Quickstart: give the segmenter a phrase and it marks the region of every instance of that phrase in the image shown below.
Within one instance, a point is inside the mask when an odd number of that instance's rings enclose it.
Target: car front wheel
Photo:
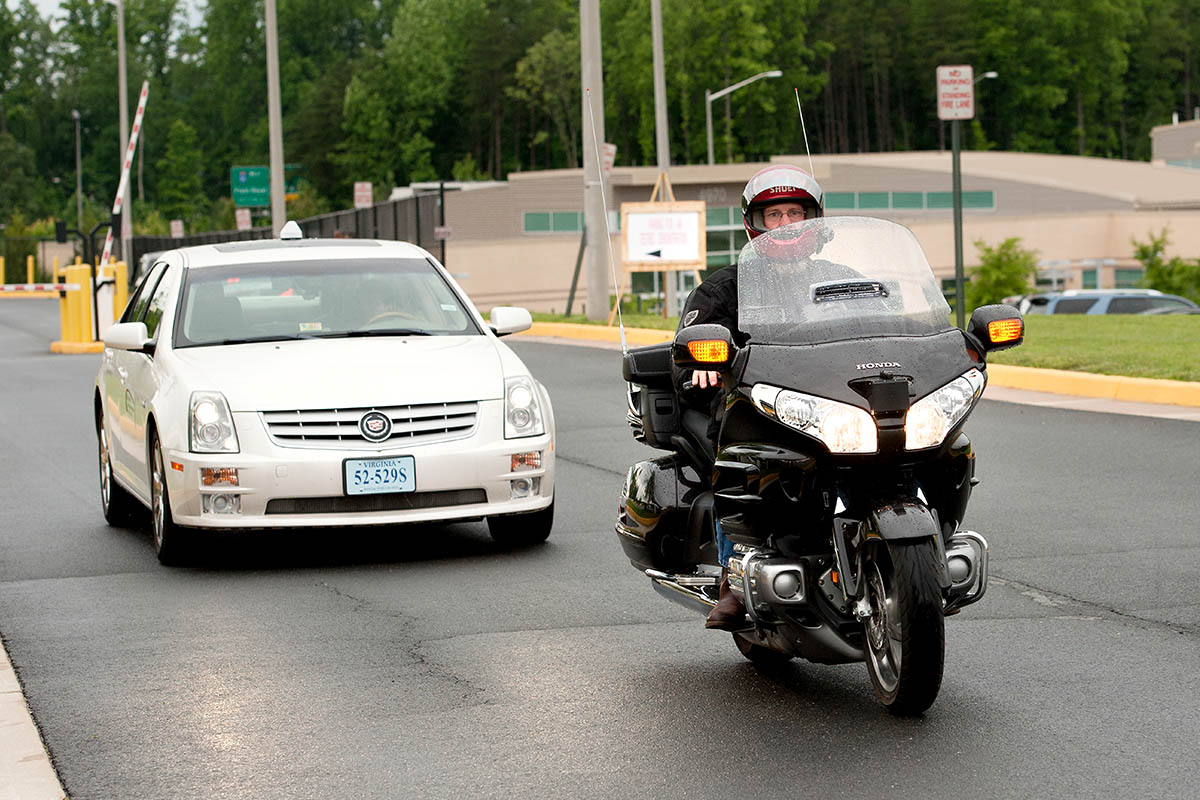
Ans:
[[[157,434],[153,434],[151,440],[151,491],[152,525],[156,554],[161,564],[169,566],[179,566],[187,563],[190,553],[191,538],[188,531],[182,529],[173,522],[166,479],[165,464]]]
[[[554,500],[546,508],[535,512],[503,516],[489,517],[487,521],[490,535],[497,544],[508,547],[527,546],[544,542],[550,534],[552,528],[554,512]]]

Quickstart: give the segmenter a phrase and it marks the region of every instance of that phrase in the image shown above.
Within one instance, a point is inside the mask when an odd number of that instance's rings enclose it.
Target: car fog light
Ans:
[[[799,576],[794,572],[782,572],[775,577],[773,583],[773,588],[776,595],[783,600],[795,596],[800,587],[800,583]]]
[[[537,469],[541,467],[541,451],[532,451],[534,452],[518,453],[512,454],[510,471],[515,472],[521,469]]]
[[[240,495],[232,494],[218,494],[214,495],[204,494],[202,498],[202,512],[212,514],[241,514]]]
[[[238,468],[222,467],[214,468],[202,467],[200,470],[200,478],[202,486],[239,486]]]
[[[515,479],[510,482],[510,495],[511,499],[518,499],[533,496],[538,494],[540,490],[540,477],[533,477],[531,478],[519,478]]]

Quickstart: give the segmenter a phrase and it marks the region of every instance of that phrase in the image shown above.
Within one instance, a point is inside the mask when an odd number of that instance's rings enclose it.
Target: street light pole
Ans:
[[[713,132],[711,105],[712,101],[729,94],[738,89],[764,78],[782,77],[782,71],[776,69],[763,72],[715,92],[705,91],[706,119],[708,165],[715,164],[714,155]]]
[[[81,147],[80,124],[80,112],[76,109],[72,109],[72,116],[74,120],[75,134],[76,189],[77,207],[77,230],[83,230],[83,213],[82,192],[81,169]]]
[[[129,133],[128,102],[126,62],[124,12],[123,0],[104,0],[116,7],[117,13],[118,43],[118,83],[119,93],[118,104],[120,139],[120,149],[119,158],[120,170],[124,170],[124,161],[128,147]],[[127,183],[121,206],[121,229],[119,233],[121,244],[121,253],[123,258],[128,258],[128,243],[132,233],[132,223],[131,190]]]
[[[284,158],[283,154],[279,76],[276,10],[276,0],[266,0],[265,7],[266,60],[267,64],[269,141],[271,222],[274,233],[278,235],[286,221],[286,207],[284,193]]]

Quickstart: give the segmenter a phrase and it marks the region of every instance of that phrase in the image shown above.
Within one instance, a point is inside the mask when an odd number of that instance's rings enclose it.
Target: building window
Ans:
[[[1093,268],[1082,270],[1081,276],[1082,282],[1082,288],[1087,289],[1094,289],[1098,288],[1097,269]]]
[[[1144,270],[1136,268],[1119,268],[1114,270],[1114,288],[1135,288],[1140,285],[1144,275]]]
[[[583,229],[583,213],[574,211],[557,211],[553,212],[523,212],[523,229],[526,234],[564,233],[580,233]]]

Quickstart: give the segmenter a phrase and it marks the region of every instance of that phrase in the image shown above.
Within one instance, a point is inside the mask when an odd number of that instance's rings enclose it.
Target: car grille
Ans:
[[[268,500],[265,514],[305,514],[369,512],[437,508],[485,503],[487,499],[484,489],[459,490],[306,498],[280,498]]]
[[[273,442],[284,447],[343,449],[386,446],[393,443],[416,444],[440,442],[469,436],[475,428],[478,410],[477,402],[460,402],[397,406],[338,409],[268,411],[260,412]],[[391,435],[378,443],[364,438],[359,427],[360,419],[369,411],[379,411],[391,419]]]

